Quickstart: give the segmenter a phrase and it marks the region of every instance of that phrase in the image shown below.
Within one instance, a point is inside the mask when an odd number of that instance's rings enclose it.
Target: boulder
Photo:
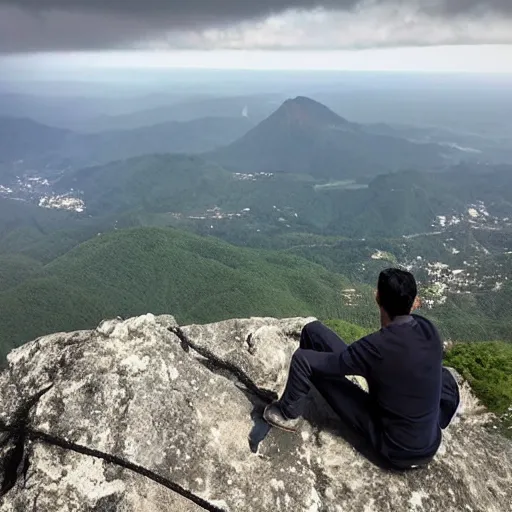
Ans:
[[[0,375],[0,458],[3,482],[0,512],[74,512],[261,511],[334,512],[435,511],[512,512],[512,443],[487,429],[489,417],[472,394],[467,384],[463,384],[464,411],[445,433],[442,448],[429,467],[399,474],[382,469],[346,442],[340,422],[321,399],[313,393],[307,418],[297,435],[269,429],[260,416],[265,405],[283,389],[291,354],[297,345],[302,326],[313,319],[280,320],[263,318],[229,321],[203,326],[179,326],[172,317],[147,315],[123,321],[119,319],[104,322],[95,330],[45,336],[10,353],[7,366]]]

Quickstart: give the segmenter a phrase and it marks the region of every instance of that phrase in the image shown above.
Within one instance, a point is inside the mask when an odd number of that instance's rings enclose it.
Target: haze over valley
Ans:
[[[83,99],[34,93],[0,96],[0,204],[3,212],[0,232],[4,279],[1,286],[3,345],[7,348],[49,331],[91,327],[105,316],[172,311],[188,321],[213,321],[234,316],[312,314],[327,318],[339,318],[370,328],[378,321],[371,304],[374,282],[380,268],[397,264],[415,271],[422,285],[423,313],[437,320],[446,337],[459,340],[510,339],[509,301],[512,215],[512,157],[508,154],[510,125],[500,128],[501,137],[489,133],[476,122],[457,129],[458,106],[444,110],[435,123],[402,124],[376,114],[369,123],[365,105],[355,112],[353,103],[341,101],[353,91],[349,83],[366,84],[367,90],[356,94],[397,95],[403,86],[411,98],[418,96],[418,78],[383,80],[383,91],[377,91],[364,74],[332,74],[329,78],[311,73],[305,89],[315,89],[333,108],[310,96],[277,94],[260,83],[258,92],[217,95],[205,91],[173,96],[172,92],[110,100],[124,108],[114,116],[106,98],[91,94]],[[219,292],[219,281],[210,265],[253,279],[244,262],[255,260],[263,271],[244,287],[255,287],[253,295],[242,298],[236,275],[225,292]],[[267,277],[284,273],[283,263],[302,269],[275,300]],[[199,246],[208,260],[199,260],[196,269],[181,266],[179,247]],[[456,98],[457,87],[469,87],[475,78],[444,78],[444,98]],[[213,293],[225,294],[217,309],[199,307],[203,299]],[[30,302],[33,320],[20,331],[16,314],[23,314]],[[285,90],[298,89],[289,74],[274,74]],[[193,299],[176,303],[182,281]],[[72,110],[65,120],[68,107],[87,103],[89,115]],[[167,285],[157,293],[151,282],[162,274]],[[468,101],[465,115],[478,117],[478,110]],[[23,104],[31,105],[34,117],[27,116]],[[357,120],[343,116],[344,105]],[[326,78],[346,86],[335,88]],[[253,85],[250,71],[244,79]],[[496,126],[504,122],[496,115]]]

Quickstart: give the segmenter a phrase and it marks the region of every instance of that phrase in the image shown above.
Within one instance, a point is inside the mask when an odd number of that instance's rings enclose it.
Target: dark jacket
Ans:
[[[354,343],[339,356],[342,375],[359,375],[365,377],[369,386],[369,393],[375,404],[375,416],[380,425],[382,434],[382,449],[392,460],[394,452],[398,455],[407,452],[412,457],[428,457],[436,452],[441,441],[440,412],[442,385],[442,369],[443,348],[441,339],[437,330],[431,322],[420,316],[414,315],[398,318],[389,326]]]

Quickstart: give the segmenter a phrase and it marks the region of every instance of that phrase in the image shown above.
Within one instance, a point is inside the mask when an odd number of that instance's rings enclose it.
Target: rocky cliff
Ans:
[[[212,325],[179,327],[171,316],[146,316],[133,319],[105,321],[96,330],[46,336],[10,353],[7,366],[0,375],[0,441],[2,492],[0,512],[66,512],[79,511],[112,512],[227,511],[234,512],[267,511],[327,512],[440,511],[497,512],[512,511],[512,444],[485,428],[488,417],[471,394],[467,385],[463,385],[464,411],[447,431],[439,454],[430,467],[401,474],[382,470],[346,442],[347,433],[319,397],[312,395],[308,418],[296,436],[271,430],[260,420],[264,404],[283,389],[288,363],[306,319],[262,319],[232,320]]]

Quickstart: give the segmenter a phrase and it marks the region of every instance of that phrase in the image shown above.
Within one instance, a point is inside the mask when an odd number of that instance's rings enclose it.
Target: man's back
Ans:
[[[382,427],[382,445],[393,459],[393,453],[403,454],[404,450],[414,456],[428,456],[435,453],[440,443],[439,411],[442,376],[442,344],[438,332],[431,322],[419,316],[413,315],[397,319],[387,327],[357,342],[342,355],[342,365],[352,366],[356,363],[368,381],[370,394],[376,405],[376,420]]]

